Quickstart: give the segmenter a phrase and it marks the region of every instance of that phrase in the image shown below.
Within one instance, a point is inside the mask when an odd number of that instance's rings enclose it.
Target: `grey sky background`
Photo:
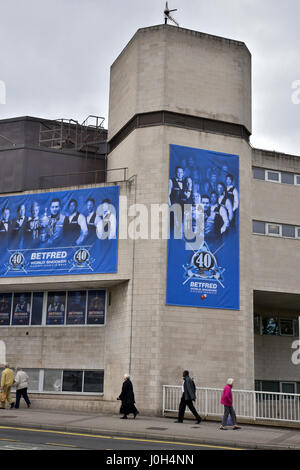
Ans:
[[[0,104],[0,119],[26,115],[52,119],[63,118],[72,118],[81,122],[90,114],[104,116],[107,128],[110,66],[138,29],[163,23],[164,0],[0,0],[0,79],[6,84],[6,104]],[[300,0],[215,0],[169,0],[169,8],[177,8],[174,17],[182,27],[245,42],[252,55],[252,87],[253,133],[250,143],[255,147],[300,155],[300,104],[292,103],[292,83],[300,79],[300,30],[299,26],[300,10]]]

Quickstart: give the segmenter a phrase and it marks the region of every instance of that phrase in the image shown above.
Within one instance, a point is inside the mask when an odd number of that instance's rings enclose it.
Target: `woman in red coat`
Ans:
[[[240,428],[236,423],[236,416],[235,411],[232,405],[233,403],[232,392],[232,388],[234,381],[234,379],[230,378],[227,381],[227,383],[224,388],[223,391],[220,403],[224,405],[224,413],[221,427],[219,428],[222,430],[226,430],[225,425],[226,427],[228,417],[230,413],[232,421],[234,431],[235,430]]]

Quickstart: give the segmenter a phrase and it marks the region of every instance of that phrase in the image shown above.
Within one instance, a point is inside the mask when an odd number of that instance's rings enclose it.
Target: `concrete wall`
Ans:
[[[243,124],[251,133],[251,56],[244,43],[168,25],[160,25],[138,30],[134,36],[111,67],[109,121],[108,138],[111,139],[135,114],[159,110],[166,110],[240,124]]]

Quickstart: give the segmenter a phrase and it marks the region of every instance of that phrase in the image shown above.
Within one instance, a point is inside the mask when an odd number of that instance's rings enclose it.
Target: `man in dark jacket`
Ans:
[[[196,419],[197,424],[200,424],[201,420],[200,416],[197,412],[195,408],[193,403],[196,399],[196,389],[194,381],[189,377],[189,371],[185,370],[183,373],[182,396],[179,407],[178,419],[175,423],[182,423],[183,421],[186,406],[188,406],[191,412],[192,412]]]

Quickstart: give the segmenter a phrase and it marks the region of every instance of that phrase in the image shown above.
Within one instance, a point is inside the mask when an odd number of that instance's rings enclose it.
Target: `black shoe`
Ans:
[[[10,409],[14,408],[15,404],[14,401],[12,404],[11,402]]]
[[[139,414],[138,410],[137,412],[134,413],[134,420],[136,418],[137,414]]]
[[[183,423],[183,421],[177,420],[175,421],[173,422],[175,423]]]
[[[26,407],[30,408],[31,404],[32,403],[26,405],[28,406]]]
[[[125,414],[124,416],[119,419],[127,419],[127,416]]]
[[[199,419],[197,419],[196,422],[198,424],[200,424],[202,420],[201,418]]]

